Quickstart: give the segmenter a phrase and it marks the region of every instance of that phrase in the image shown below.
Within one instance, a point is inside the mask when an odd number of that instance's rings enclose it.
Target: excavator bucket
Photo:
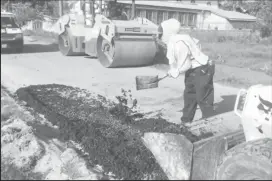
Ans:
[[[142,139],[146,147],[150,150],[165,173],[170,180],[214,180],[218,163],[222,154],[224,154],[227,148],[227,140],[224,136],[220,136],[214,137],[197,142],[191,143],[185,136],[167,133],[155,133],[151,132],[149,133],[145,133]]]

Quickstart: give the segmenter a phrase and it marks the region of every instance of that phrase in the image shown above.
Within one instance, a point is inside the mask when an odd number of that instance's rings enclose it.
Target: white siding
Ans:
[[[209,29],[213,30],[217,28],[219,30],[230,30],[234,28],[232,26],[227,19],[219,16],[212,13],[208,16],[200,18],[202,19],[202,23],[200,22],[197,23],[201,24],[202,28],[200,29]]]

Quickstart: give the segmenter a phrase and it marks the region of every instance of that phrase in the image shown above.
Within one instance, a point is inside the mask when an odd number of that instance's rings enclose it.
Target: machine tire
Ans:
[[[15,49],[16,53],[22,53],[23,51],[23,47],[19,47],[21,48],[17,48]]]
[[[59,35],[58,40],[58,44],[60,52],[65,56],[70,56],[75,55],[75,51],[74,53],[73,50],[70,42],[71,42],[69,34],[69,30],[67,28],[64,33],[63,31],[63,33]],[[64,45],[63,36],[68,42],[68,46],[66,46]]]
[[[266,139],[261,139],[253,141],[246,142],[236,146],[226,152],[221,158],[218,165],[216,176],[216,180],[255,180],[259,179],[264,180],[272,180],[272,139],[268,138],[264,138]]]

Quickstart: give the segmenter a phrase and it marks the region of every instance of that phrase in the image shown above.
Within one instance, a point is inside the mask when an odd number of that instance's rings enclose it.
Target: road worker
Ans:
[[[169,77],[176,78],[181,74],[185,74],[185,88],[183,96],[184,102],[183,114],[181,118],[182,123],[190,123],[193,121],[198,104],[202,113],[202,118],[204,119],[214,114],[213,104],[214,102],[214,93],[213,78],[215,70],[214,65],[207,55],[202,52],[200,46],[198,46],[198,41],[187,34],[181,34],[180,29],[181,25],[179,21],[175,19],[170,19],[161,23],[159,27],[158,33],[158,43],[166,48],[166,58],[168,59],[170,67],[168,73]]]

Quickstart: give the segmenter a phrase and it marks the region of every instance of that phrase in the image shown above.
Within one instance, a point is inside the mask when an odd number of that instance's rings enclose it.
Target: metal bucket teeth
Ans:
[[[97,50],[98,58],[101,64],[105,67],[110,68],[123,67],[127,67],[144,66],[149,65],[153,63],[156,52],[156,46],[155,42],[151,39],[145,39],[141,38],[137,39],[129,38],[131,39],[122,39],[114,40],[110,43],[101,37],[99,37],[98,40]]]

